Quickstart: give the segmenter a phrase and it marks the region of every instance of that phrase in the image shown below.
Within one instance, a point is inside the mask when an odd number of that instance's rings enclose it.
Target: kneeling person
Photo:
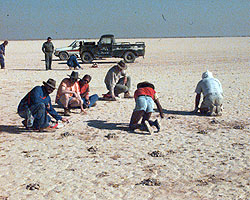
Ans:
[[[80,95],[82,99],[83,103],[83,107],[85,108],[89,108],[96,105],[96,102],[98,99],[99,98],[97,94],[96,94],[89,96],[90,89],[89,88],[89,84],[91,80],[92,79],[90,75],[86,74],[80,81],[78,81],[80,89]]]
[[[153,131],[151,127],[151,126],[155,126],[160,132],[160,126],[158,120],[152,121],[150,119],[154,107],[154,103],[156,104],[158,109],[160,113],[161,118],[163,118],[164,117],[161,105],[160,104],[156,91],[153,89],[155,89],[154,85],[148,82],[142,82],[137,85],[137,90],[135,91],[134,96],[136,104],[135,108],[132,114],[129,126],[130,130],[132,131],[136,129],[141,129],[144,125],[151,134]],[[141,119],[142,118],[141,124],[137,124]]]
[[[213,77],[212,73],[208,71],[207,71],[202,74],[202,79],[197,85],[195,92],[197,93],[195,101],[195,108],[194,112],[197,113],[199,109],[201,113],[202,114],[211,115],[215,114],[216,115],[221,115],[222,110],[223,96],[223,92],[221,84],[219,80]],[[201,94],[202,92],[203,96],[203,101],[201,104],[200,109],[199,106]]]
[[[48,79],[48,81],[47,82],[43,82],[44,86],[37,86],[32,89],[21,101],[19,104],[18,108],[18,112],[19,116],[26,119],[22,123],[28,128],[32,128],[36,130],[43,131],[52,131],[50,125],[48,124],[52,121],[50,117],[47,113],[48,113],[54,118],[58,121],[59,120],[63,120],[61,121],[66,122],[69,120],[61,117],[54,109],[51,104],[51,99],[49,95],[50,94],[54,91],[56,83],[56,81],[52,79]]]
[[[67,59],[67,64],[69,67],[70,70],[73,66],[74,70],[78,67],[81,69],[82,69],[77,60],[77,58],[73,53],[73,56],[72,54],[68,60]]]

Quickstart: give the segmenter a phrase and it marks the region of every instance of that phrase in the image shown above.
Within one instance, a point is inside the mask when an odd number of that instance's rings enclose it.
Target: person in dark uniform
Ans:
[[[52,60],[52,56],[54,49],[53,43],[50,41],[52,40],[51,37],[48,37],[46,42],[43,43],[42,50],[45,55],[45,62],[46,70],[52,70],[51,68]]]
[[[7,46],[8,42],[6,39],[0,46],[0,59],[1,69],[5,69],[5,64],[4,60],[5,52],[5,47]]]

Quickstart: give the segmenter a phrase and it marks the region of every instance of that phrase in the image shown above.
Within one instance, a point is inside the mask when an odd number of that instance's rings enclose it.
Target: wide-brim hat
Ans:
[[[146,81],[142,82],[141,82],[137,84],[137,90],[138,88],[151,87],[149,88],[155,89],[154,85],[153,84]]]
[[[127,69],[127,66],[123,60],[122,60],[118,62],[117,65],[120,69],[125,70]]]
[[[76,79],[80,79],[78,75],[78,72],[73,71],[71,74],[72,75],[67,75],[71,78]]]
[[[47,80],[47,82],[43,81],[43,84],[48,86],[54,89],[56,89],[56,81],[55,80],[50,78],[50,79]]]

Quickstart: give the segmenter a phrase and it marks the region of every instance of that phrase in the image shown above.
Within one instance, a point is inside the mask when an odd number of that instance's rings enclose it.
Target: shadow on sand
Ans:
[[[17,125],[0,125],[0,133],[2,132],[6,132],[12,134],[20,134],[26,132],[31,132],[31,131],[26,129],[25,127]]]
[[[88,126],[93,127],[100,129],[113,130],[117,130],[128,131],[128,124],[126,123],[107,123],[106,121],[102,120],[90,120],[88,121],[87,122]]]
[[[22,71],[47,71],[47,70],[43,69],[31,69],[25,68],[27,69],[10,69],[8,70]],[[52,69],[52,71],[68,71],[68,69]],[[48,72],[49,71],[50,71],[49,69]]]

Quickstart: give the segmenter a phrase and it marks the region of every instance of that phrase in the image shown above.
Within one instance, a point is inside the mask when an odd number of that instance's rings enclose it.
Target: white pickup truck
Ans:
[[[60,60],[66,60],[73,54],[78,55],[76,56],[80,57],[79,52],[80,42],[84,43],[84,41],[82,40],[76,40],[74,41],[70,44],[70,45],[66,47],[56,48],[54,54],[56,56],[60,58]]]

